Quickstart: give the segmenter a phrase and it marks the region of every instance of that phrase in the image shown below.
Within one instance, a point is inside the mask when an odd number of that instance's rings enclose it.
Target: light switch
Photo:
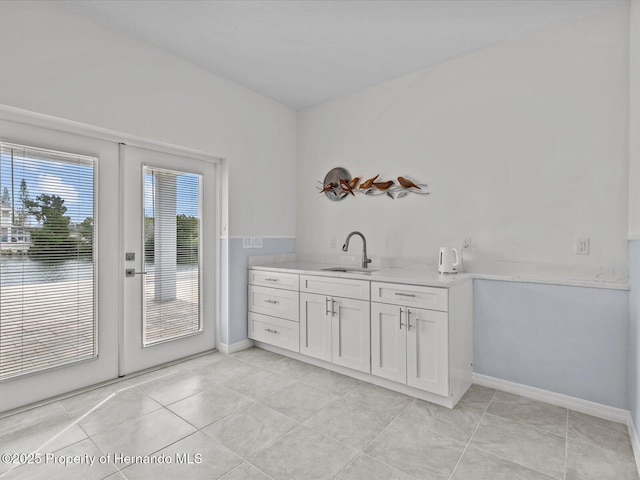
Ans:
[[[135,253],[133,252],[126,252],[125,255],[125,260],[128,261],[135,261]]]
[[[261,249],[262,248],[263,238],[261,237],[253,237],[253,248],[257,249]]]

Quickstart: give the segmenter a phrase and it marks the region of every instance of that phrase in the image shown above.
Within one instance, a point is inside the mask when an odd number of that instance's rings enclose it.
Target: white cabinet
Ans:
[[[452,408],[471,384],[472,340],[473,325],[472,312],[472,281],[460,282],[446,288],[316,275],[299,275],[257,269],[249,271],[249,337],[280,353],[287,353],[283,349],[300,353],[289,356]]]
[[[370,372],[370,305],[369,301],[332,297],[333,306],[332,317],[332,360],[334,364],[365,372]]]
[[[331,331],[331,312],[330,297],[314,294],[300,293],[300,353],[327,361],[331,361],[331,342],[332,338]]]
[[[413,308],[407,308],[407,385],[445,396],[449,395],[450,391],[449,378],[449,358],[448,317],[447,313],[436,311]]]
[[[294,321],[298,321],[299,315],[299,292],[251,285],[249,287],[249,311],[265,314]]]
[[[365,281],[325,277],[301,276],[301,288],[304,292],[300,294],[300,352],[304,354],[359,371],[370,372],[370,323],[369,282]],[[357,298],[346,298],[337,294],[351,294]]]
[[[249,338],[293,351],[299,351],[299,323],[292,321],[268,316],[253,312],[249,312]]]
[[[371,303],[371,374],[405,384],[407,380],[407,362],[406,355],[407,349],[406,320],[403,307],[378,303]]]
[[[371,302],[387,303],[428,309],[431,310],[448,311],[448,289],[444,288],[429,287],[412,285],[380,282],[372,282],[371,287]]]
[[[299,285],[299,276],[294,274],[266,272],[250,270],[249,275],[248,298],[248,338],[289,350],[299,352]]]
[[[450,393],[449,372],[449,353],[448,314],[442,311],[411,307],[401,304],[386,304],[373,302],[371,307],[372,329],[371,341],[372,357],[372,374],[447,397]],[[411,300],[413,304],[434,306],[447,311],[446,290],[433,288],[372,282],[373,297],[377,297],[375,292],[390,292],[394,297]],[[442,293],[436,290],[444,290],[444,302]]]

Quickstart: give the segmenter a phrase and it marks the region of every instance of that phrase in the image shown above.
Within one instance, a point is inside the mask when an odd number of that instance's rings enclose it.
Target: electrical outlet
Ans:
[[[257,249],[261,249],[262,247],[263,241],[263,237],[259,236],[261,237],[253,237],[253,248]]]
[[[575,244],[575,254],[578,255],[588,255],[590,252],[590,239],[587,237],[583,238],[577,238]]]
[[[243,237],[243,248],[245,249],[249,249],[253,248],[252,243],[252,237]]]
[[[471,246],[471,237],[468,237],[463,239],[463,249],[469,249]]]
[[[335,247],[336,249],[336,239],[335,237],[331,237],[330,240],[330,248],[334,249]]]

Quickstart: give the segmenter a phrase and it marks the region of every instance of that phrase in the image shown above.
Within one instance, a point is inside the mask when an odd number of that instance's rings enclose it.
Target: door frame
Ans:
[[[214,170],[215,205],[212,246],[213,258],[215,271],[213,277],[214,304],[211,314],[215,316],[212,322],[214,330],[213,335],[214,342],[211,346],[211,350],[216,349],[220,342],[220,329],[221,295],[220,291],[221,279],[221,252],[222,198],[222,160],[211,156],[200,154],[194,155],[192,151],[174,147],[167,149],[158,144],[136,141],[134,142],[119,142],[119,173],[120,177],[119,208],[120,231],[119,240],[120,264],[119,289],[120,293],[119,310],[118,368],[118,373],[120,377],[134,372],[127,372],[127,363],[125,347],[126,335],[125,322],[126,318],[125,303],[125,292],[126,284],[125,271],[127,267],[125,260],[125,241],[126,223],[125,190],[125,178],[126,147],[132,147],[164,155],[172,155],[197,161],[202,161],[213,164]],[[153,368],[157,365],[144,368],[146,369]]]
[[[56,134],[82,137],[87,140],[94,140],[112,143],[117,156],[120,144],[124,143],[128,145],[191,158],[204,161],[216,163],[215,187],[216,215],[215,219],[214,258],[215,265],[214,284],[214,336],[216,344],[211,347],[216,349],[221,342],[222,300],[221,290],[222,278],[221,234],[225,230],[228,219],[227,176],[227,160],[199,150],[144,138],[118,131],[95,126],[6,105],[0,103],[0,120],[17,124],[23,127],[50,131],[52,140],[35,142],[24,135],[6,135],[14,142],[54,149],[61,149],[59,143],[55,138]],[[38,395],[9,402],[8,407],[4,408],[0,404],[0,417],[6,411],[21,409],[35,403],[45,401],[55,395],[64,395],[79,389],[117,378],[121,360],[118,345],[117,360],[113,373],[109,373],[107,378],[98,378],[89,385],[78,385],[73,382],[69,382],[70,387],[49,393],[39,393],[45,389],[39,388]],[[117,302],[117,313],[119,317],[115,342],[120,344],[122,332],[121,318],[123,313],[124,281],[124,260],[118,263]],[[118,162],[118,171],[114,176],[118,178],[117,193],[118,208],[117,212],[121,219],[123,207],[121,182],[122,170]],[[117,222],[118,226],[118,259],[124,259],[124,246],[121,220]],[[35,373],[11,380],[12,384],[21,382],[23,378],[28,378],[39,375]],[[93,155],[92,148],[77,152]],[[54,387],[61,382],[43,382]],[[96,176],[103,175],[99,165]],[[97,345],[100,352],[105,353],[101,345]],[[59,368],[73,368],[76,363],[69,366]]]

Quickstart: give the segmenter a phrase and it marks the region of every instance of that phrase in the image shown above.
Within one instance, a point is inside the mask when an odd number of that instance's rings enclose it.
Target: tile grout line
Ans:
[[[552,475],[548,473],[545,473],[534,468],[530,466],[525,465],[514,460],[507,458],[485,449],[477,446],[472,446],[472,448],[476,449],[484,453],[489,455],[506,461],[535,472],[545,476],[550,479],[559,480],[563,480],[560,478]]]
[[[521,427],[538,431],[545,434],[552,435],[557,437],[564,438],[566,435],[554,432],[532,425],[518,421],[508,417],[506,417],[496,413],[491,413],[487,412],[487,415],[500,418],[500,419],[505,420],[514,424]]]
[[[384,432],[390,427],[392,423],[410,407],[416,401],[416,397],[409,397],[413,400],[406,405],[399,413],[394,416],[390,415],[392,418],[390,422],[371,440],[359,450],[357,454],[333,477],[334,479],[342,473],[360,454],[365,455],[394,470],[401,471],[389,464],[388,464],[381,460],[371,456],[365,453],[366,448],[367,448]],[[415,478],[411,475],[406,474],[405,472],[401,472],[410,477]],[[336,439],[332,439],[336,441]]]
[[[218,480],[223,480],[231,474],[242,467],[242,465],[247,464],[254,468],[263,474],[270,480],[275,480],[270,476],[248,461],[244,460],[243,462],[225,473],[220,477],[219,476]]]
[[[522,464],[518,462],[504,457],[495,453],[486,450],[480,447],[474,445],[473,448],[474,448],[487,454],[501,459],[520,466],[527,469],[534,471],[550,478],[557,478],[528,466]],[[470,444],[474,434],[475,434],[483,418],[484,418],[488,411],[489,406],[490,406],[499,390],[496,389],[493,396],[491,400],[487,406],[476,428],[469,439],[467,447],[471,446]],[[503,416],[499,418],[504,418]],[[465,448],[466,453],[467,448]]]
[[[497,393],[497,390],[494,390],[494,394],[492,396],[491,400],[489,401],[484,409],[482,414],[477,424],[469,438],[466,444],[451,473],[448,478],[448,480],[452,479],[461,461],[468,449],[470,445],[471,441],[473,437],[480,425],[489,407],[493,401]]]

